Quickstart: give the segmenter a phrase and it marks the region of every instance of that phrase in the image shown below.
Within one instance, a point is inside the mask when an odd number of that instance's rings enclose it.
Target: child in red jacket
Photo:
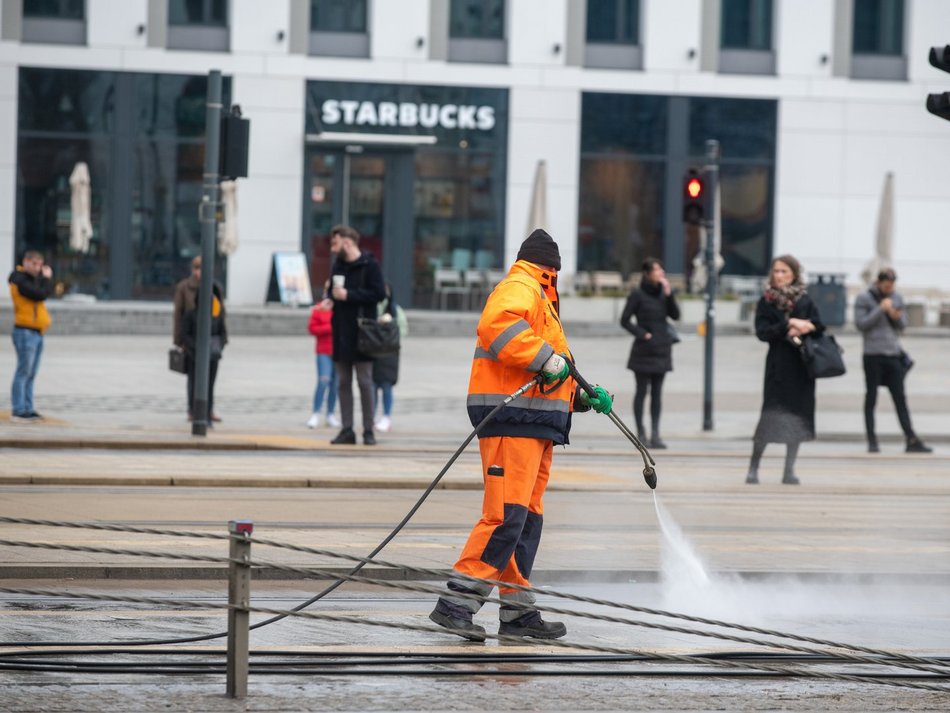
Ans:
[[[308,330],[316,339],[315,351],[316,355],[317,383],[313,400],[312,414],[305,425],[314,430],[320,425],[324,396],[326,396],[327,413],[326,424],[337,429],[341,424],[338,418],[333,413],[336,403],[337,389],[335,369],[332,354],[332,330],[331,325],[332,307],[323,307],[319,304],[312,309]]]

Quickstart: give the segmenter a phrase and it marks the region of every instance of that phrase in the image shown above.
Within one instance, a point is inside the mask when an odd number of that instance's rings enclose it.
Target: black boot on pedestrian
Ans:
[[[357,440],[356,435],[352,428],[342,428],[338,435],[329,442],[332,444],[356,444]]]
[[[797,477],[792,470],[786,469],[784,472],[782,482],[783,484],[794,485],[799,485],[800,481]]]
[[[877,440],[872,438],[868,440],[868,453],[880,453],[880,448]]]
[[[538,611],[532,609],[513,621],[508,622],[502,621],[499,627],[499,635],[528,638],[549,639],[559,639],[567,634],[566,626],[560,622],[545,622]]]
[[[756,469],[750,469],[746,476],[745,483],[748,484],[759,484],[758,473]]]
[[[363,439],[364,444],[369,446],[376,445],[377,442],[373,431],[369,430],[365,431],[364,430]]]
[[[906,453],[932,453],[933,449],[925,445],[918,437],[915,436],[908,439],[905,450]]]
[[[435,623],[468,640],[481,642],[485,641],[485,629],[481,626],[473,624],[472,614],[464,608],[446,601],[440,597],[435,608],[429,615],[429,619]]]
[[[661,450],[667,448],[667,445],[662,440],[657,432],[654,432],[650,440],[650,448]]]

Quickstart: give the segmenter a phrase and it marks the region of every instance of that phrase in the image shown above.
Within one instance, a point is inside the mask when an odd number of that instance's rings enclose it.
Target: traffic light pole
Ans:
[[[199,207],[199,219],[201,230],[202,271],[199,290],[195,374],[195,387],[193,408],[192,436],[206,436],[208,421],[211,415],[208,411],[210,364],[210,339],[216,229],[216,212],[219,200],[219,140],[221,108],[221,74],[219,70],[211,70],[208,76],[206,114],[205,155],[202,198]]]
[[[715,326],[715,299],[717,288],[717,274],[715,260],[715,236],[716,226],[719,220],[717,195],[718,191],[720,148],[719,141],[709,139],[706,143],[706,163],[704,167],[705,199],[705,219],[704,224],[705,238],[706,292],[704,366],[703,431],[713,431],[713,369]]]

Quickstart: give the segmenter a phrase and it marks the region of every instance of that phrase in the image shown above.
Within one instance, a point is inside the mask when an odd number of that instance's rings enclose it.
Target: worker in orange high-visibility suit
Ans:
[[[458,574],[527,587],[540,539],[543,517],[542,498],[549,478],[554,444],[567,444],[573,410],[609,412],[613,401],[602,387],[595,387],[596,398],[577,388],[569,373],[570,353],[560,320],[556,284],[560,261],[558,248],[551,236],[539,228],[525,240],[510,271],[489,296],[479,321],[467,401],[470,419],[476,427],[505,398],[539,373],[549,389],[535,386],[500,410],[478,435],[484,480],[483,512],[453,569]],[[492,593],[493,584],[452,576],[429,619],[470,640],[484,641],[486,629],[473,623],[473,615],[482,607],[482,598]],[[500,635],[553,639],[566,635],[563,623],[545,622],[533,606],[535,599],[533,592],[501,586]]]

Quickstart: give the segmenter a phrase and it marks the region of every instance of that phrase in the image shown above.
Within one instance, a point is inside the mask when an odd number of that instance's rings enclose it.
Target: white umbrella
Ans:
[[[222,181],[220,185],[223,210],[223,219],[218,225],[218,251],[225,256],[233,254],[238,248],[236,181]]]
[[[70,248],[76,251],[84,253],[88,252],[93,231],[91,223],[91,184],[89,171],[86,162],[77,162],[69,178],[71,190]]]
[[[545,160],[539,160],[536,169],[532,192],[528,223],[525,235],[529,235],[535,228],[541,228],[547,231],[549,226],[546,197],[546,164]]]
[[[892,266],[894,201],[894,176],[892,172],[888,172],[885,177],[879,209],[875,245],[875,255],[867,264],[862,272],[862,276],[867,284],[876,280],[877,274],[883,269]]]

